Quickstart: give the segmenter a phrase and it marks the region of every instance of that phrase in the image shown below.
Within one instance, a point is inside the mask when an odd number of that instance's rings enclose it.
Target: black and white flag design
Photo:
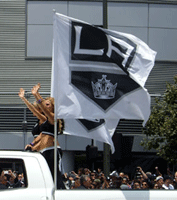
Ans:
[[[120,118],[133,119],[142,119],[145,123],[148,119],[150,114],[150,97],[144,86],[150,72],[154,64],[156,52],[150,49],[143,41],[132,35],[101,28],[92,25],[85,22],[62,15],[58,13],[54,13],[53,30],[53,49],[52,72],[52,82],[51,91],[52,95],[55,99],[56,111],[57,118],[72,119],[104,119],[108,121],[113,120],[118,122]]]

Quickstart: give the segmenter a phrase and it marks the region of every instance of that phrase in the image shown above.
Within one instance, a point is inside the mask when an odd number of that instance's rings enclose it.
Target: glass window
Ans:
[[[23,160],[19,159],[10,159],[0,158],[0,190],[5,189],[13,189],[22,188],[26,188],[27,186],[26,170],[25,169]]]

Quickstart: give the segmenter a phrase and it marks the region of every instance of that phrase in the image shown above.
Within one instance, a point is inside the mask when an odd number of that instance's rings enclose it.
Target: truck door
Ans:
[[[37,200],[41,200],[47,199],[45,185],[43,177],[38,161],[35,157],[28,157],[23,159],[19,158],[0,158],[0,176],[1,174],[0,181],[0,199],[3,200],[17,200],[21,199],[28,200],[34,199]],[[26,160],[25,162],[23,161]],[[3,187],[5,186],[6,188]]]

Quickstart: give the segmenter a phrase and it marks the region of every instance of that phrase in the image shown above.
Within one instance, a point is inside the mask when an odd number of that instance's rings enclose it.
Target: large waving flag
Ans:
[[[156,53],[147,46],[143,41],[132,35],[96,27],[85,22],[62,15],[58,13],[54,13],[53,29],[53,53],[52,76],[52,84],[51,91],[52,95],[55,99],[56,111],[57,118],[72,119],[118,119],[122,118],[131,119],[142,119],[145,123],[148,119],[150,114],[150,98],[148,93],[144,86],[150,72],[154,64]]]
[[[118,123],[118,121],[113,119],[109,120],[111,119],[90,120],[86,119],[65,119],[65,127],[64,134],[72,135],[76,136],[83,137],[96,140],[97,141],[98,141],[109,144],[111,148],[111,152],[114,153],[115,150],[114,145],[112,140],[112,136]]]

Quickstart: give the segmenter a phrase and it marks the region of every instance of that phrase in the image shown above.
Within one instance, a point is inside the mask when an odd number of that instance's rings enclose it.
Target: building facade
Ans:
[[[87,0],[75,1],[58,0],[52,1],[14,0],[2,0],[0,3],[0,138],[0,149],[18,149],[22,150],[27,143],[31,142],[32,136],[30,131],[35,119],[18,97],[18,92],[21,87],[27,91],[27,96],[32,103],[35,99],[30,95],[30,91],[33,86],[39,82],[41,83],[41,92],[44,97],[50,95],[52,56],[52,31],[53,9],[60,13],[82,20],[95,25],[103,26],[103,1],[91,1]],[[177,62],[177,58],[176,54],[177,50],[177,1],[162,1],[158,0],[154,1],[112,0],[107,0],[107,24],[109,29],[132,34],[138,37],[150,46],[153,50],[157,51],[157,55],[155,65],[147,81],[146,86],[152,98],[152,106],[154,103],[154,97],[162,95],[165,92],[166,82],[173,83],[173,78],[176,74]],[[61,146],[65,153],[64,159],[66,163],[70,162],[66,170],[71,170],[74,163],[74,156],[75,152],[81,152],[85,151],[86,146],[91,144],[91,140],[62,135],[59,138]],[[141,132],[141,122],[131,121],[127,121],[123,119],[117,128],[117,132],[121,132],[127,136],[130,135],[134,137],[132,148],[132,152],[143,152],[144,150],[139,144],[142,137]],[[96,142],[99,152],[103,151],[103,143]]]

